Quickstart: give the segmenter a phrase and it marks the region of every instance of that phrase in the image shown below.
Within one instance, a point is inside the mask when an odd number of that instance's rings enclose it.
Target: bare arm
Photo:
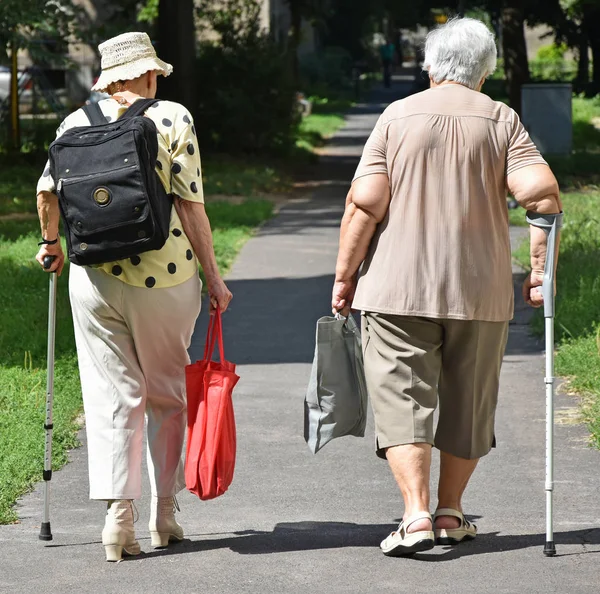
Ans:
[[[181,220],[184,231],[189,239],[202,267],[207,283],[213,310],[218,305],[223,313],[226,310],[232,298],[232,295],[221,278],[215,256],[210,223],[203,204],[175,198],[175,206]]]
[[[379,173],[358,178],[353,184],[346,201],[346,207],[340,230],[340,243],[336,268],[336,276],[332,299],[332,306],[334,310],[341,311],[347,315],[349,311],[354,294],[358,269],[366,257],[370,244],[378,224],[383,220],[389,207],[390,197],[389,180],[387,174]]]
[[[352,203],[352,186],[347,194],[344,214],[342,218],[340,229],[340,244],[344,241],[351,219],[356,210],[356,206]]]
[[[525,209],[542,214],[555,214],[562,211],[562,205],[559,194],[558,184],[551,170],[547,165],[535,164],[518,169],[510,174],[507,179],[508,187],[519,204]],[[523,287],[523,295],[526,302],[535,307],[540,307],[543,303],[542,295],[536,288],[542,286],[547,247],[547,237],[545,231],[535,226],[530,226],[530,235],[531,271]],[[558,259],[559,237],[556,246],[557,253],[555,263]]]
[[[59,238],[59,231],[60,213],[58,203],[58,198],[54,193],[43,191],[37,195],[37,207],[41,230],[41,235],[44,240],[54,241]],[[53,265],[46,271],[51,272],[56,271],[60,276],[64,266],[64,254],[59,240],[55,245],[42,245],[35,259],[43,266],[44,257],[50,256],[54,258]]]

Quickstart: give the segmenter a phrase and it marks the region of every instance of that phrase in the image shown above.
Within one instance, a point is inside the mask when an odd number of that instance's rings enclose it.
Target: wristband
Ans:
[[[58,243],[58,238],[54,239],[56,240],[50,240],[42,239],[42,241],[37,244],[38,246],[45,245],[54,245]]]

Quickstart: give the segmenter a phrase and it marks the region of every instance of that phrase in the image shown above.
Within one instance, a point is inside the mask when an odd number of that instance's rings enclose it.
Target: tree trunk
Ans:
[[[600,9],[589,5],[584,6],[582,28],[583,36],[586,38],[592,53],[592,83],[587,85],[586,94],[589,96],[594,96],[600,92],[600,24],[597,19],[600,19]]]
[[[589,42],[592,54],[592,80],[595,93],[600,92],[600,26],[598,21],[594,19],[594,23],[590,23],[589,34]],[[595,15],[597,19],[599,15]]]
[[[600,93],[600,41],[597,36],[593,41],[591,39],[590,42],[592,53],[592,85],[591,94],[595,96]],[[598,32],[594,35],[600,35],[600,32]]]
[[[300,5],[300,2],[291,0],[289,1],[290,13],[290,20],[291,42],[288,48],[290,56],[291,66],[294,79],[297,86],[299,83],[300,75],[300,71],[298,55],[298,49],[300,45],[302,32],[302,13]]]
[[[524,17],[523,10],[520,5],[520,0],[505,0],[502,12],[503,33],[502,38],[505,73],[510,103],[511,107],[519,114],[521,113],[521,86],[529,82],[530,78],[528,63],[526,42],[524,32]]]
[[[10,121],[12,148],[18,152],[21,148],[20,123],[19,103],[18,80],[18,69],[17,58],[18,48],[15,40],[11,45],[11,66],[10,89]]]
[[[172,75],[165,78],[159,76],[158,97],[178,102],[187,107],[193,116],[197,108],[196,101],[195,72],[196,47],[194,9],[194,0],[160,0],[159,5],[158,30],[158,54],[161,59],[173,65],[174,71]]]
[[[589,50],[588,39],[586,35],[582,33],[578,48],[578,68],[576,82],[578,90],[585,90],[585,89],[589,83],[589,67],[590,63],[589,58]]]

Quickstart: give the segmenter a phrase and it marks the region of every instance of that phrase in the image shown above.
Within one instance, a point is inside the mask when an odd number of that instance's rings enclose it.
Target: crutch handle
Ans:
[[[43,267],[46,271],[47,270],[51,267],[56,257],[57,256],[51,256],[49,255],[44,257],[43,262]]]
[[[529,224],[540,228],[544,230],[547,236],[547,246],[545,266],[542,287],[542,294],[544,302],[544,317],[549,318],[554,317],[555,309],[554,294],[555,261],[556,243],[558,234],[558,230],[562,227],[563,213],[553,214],[542,214],[528,211],[526,215],[526,219]]]

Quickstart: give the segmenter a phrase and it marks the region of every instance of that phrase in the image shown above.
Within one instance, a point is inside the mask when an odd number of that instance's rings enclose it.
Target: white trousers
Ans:
[[[201,304],[201,283],[197,275],[176,287],[155,289],[135,287],[128,285],[100,270],[71,265],[69,289],[73,315],[86,422],[91,499],[138,499],[141,495],[141,476],[144,424],[145,416],[147,421],[147,456],[152,494],[164,497],[174,495],[186,486],[181,458],[186,426],[185,366],[190,362],[187,351]]]

